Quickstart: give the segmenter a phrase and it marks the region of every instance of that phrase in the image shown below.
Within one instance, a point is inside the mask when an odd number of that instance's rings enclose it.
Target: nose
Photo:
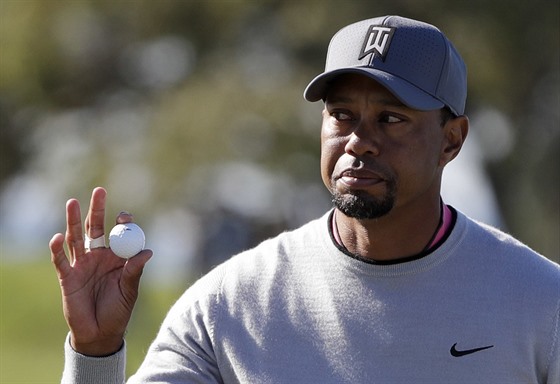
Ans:
[[[345,152],[353,156],[362,156],[366,155],[377,156],[380,154],[380,147],[379,138],[376,134],[376,129],[369,124],[359,123],[356,128],[349,136],[348,140],[345,146]]]

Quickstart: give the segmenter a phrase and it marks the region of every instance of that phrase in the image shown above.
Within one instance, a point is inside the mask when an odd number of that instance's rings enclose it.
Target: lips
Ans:
[[[340,173],[339,177],[335,180],[339,181],[346,186],[350,188],[362,188],[376,185],[385,182],[385,178],[376,172],[365,169],[355,169],[347,169]]]

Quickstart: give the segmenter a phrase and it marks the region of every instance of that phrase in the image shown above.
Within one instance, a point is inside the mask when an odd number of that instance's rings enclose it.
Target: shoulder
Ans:
[[[318,249],[324,245],[324,239],[328,237],[328,213],[293,230],[284,231],[275,237],[265,240],[253,248],[236,255],[218,267],[223,270],[223,282],[231,284],[248,284],[254,287],[256,278],[260,282],[279,277],[303,263],[313,255],[318,253]]]
[[[520,278],[523,277],[538,279],[537,281],[548,280],[560,290],[560,266],[534,250],[511,235],[502,230],[486,224],[473,220],[458,211],[458,222],[463,221],[465,230],[461,248],[483,264],[489,265],[494,264],[501,267],[500,270],[507,271],[518,274]]]
[[[256,280],[261,281],[282,273],[281,271],[292,267],[301,261],[303,253],[307,255],[315,252],[314,248],[319,248],[328,236],[328,212],[321,217],[313,220],[295,229],[283,232],[276,236],[263,241],[253,248],[234,255],[229,259],[215,267],[195,282],[185,293],[186,299],[192,300],[196,298],[220,295],[225,289],[229,289],[234,285],[246,284],[254,287]]]
[[[213,331],[217,319],[225,314],[244,313],[249,309],[254,311],[255,307],[266,306],[266,301],[283,293],[297,277],[293,276],[298,273],[302,273],[309,270],[309,266],[303,268],[301,263],[312,263],[302,256],[310,251],[304,247],[307,239],[320,236],[321,228],[327,233],[326,216],[310,222],[296,229],[284,232],[273,238],[267,239],[255,247],[233,256],[229,259],[217,266],[200,278],[185,291],[169,312],[166,321],[179,326],[186,321],[200,322],[205,328]]]

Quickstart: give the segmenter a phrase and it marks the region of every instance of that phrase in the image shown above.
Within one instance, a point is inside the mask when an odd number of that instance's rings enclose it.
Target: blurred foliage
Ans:
[[[468,115],[485,108],[495,109],[509,118],[515,141],[507,153],[496,157],[491,154],[499,137],[482,121],[476,128],[486,140],[489,157],[488,166],[508,230],[543,253],[558,258],[560,132],[559,119],[559,3],[545,0],[450,1],[424,0],[341,1],[337,0],[305,1],[95,0],[1,0],[0,5],[0,121],[2,125],[0,145],[0,187],[17,174],[34,169],[48,176],[74,164],[74,175],[60,181],[67,193],[84,194],[97,184],[111,185],[112,176],[107,170],[123,158],[143,166],[130,186],[144,188],[144,202],[156,201],[154,208],[190,201],[193,193],[188,176],[195,167],[235,160],[252,161],[273,171],[293,172],[296,182],[309,179],[317,183],[319,108],[302,101],[301,92],[309,80],[322,70],[327,41],[343,25],[372,15],[399,14],[424,20],[439,26],[456,44],[470,67]],[[178,45],[186,63],[176,78],[165,79],[166,73],[143,73],[150,49],[161,42]],[[48,117],[75,114],[80,140],[94,146],[92,150],[81,152],[61,126],[40,124]],[[133,129],[117,131],[119,126],[106,115],[117,108],[126,109],[130,116],[138,118]],[[50,165],[43,159],[56,151],[63,158]],[[295,166],[303,153],[310,155],[312,160]],[[132,136],[143,135],[142,141],[134,148]]]
[[[457,44],[470,68],[468,114],[483,108],[495,108],[508,117],[516,140],[508,153],[487,163],[509,229],[543,253],[558,255],[559,165],[559,4],[551,1],[415,1],[411,0],[359,1],[206,1],[148,0],[124,1],[2,0],[0,31],[1,186],[14,175],[34,167],[47,174],[73,163],[81,179],[66,180],[67,190],[74,191],[97,184],[110,184],[109,168],[123,157],[144,165],[152,182],[146,189],[147,198],[164,204],[179,201],[192,193],[185,178],[194,167],[239,159],[257,162],[272,170],[294,172],[297,177],[318,179],[317,160],[297,167],[289,160],[304,152],[318,158],[318,109],[305,104],[300,95],[307,82],[322,69],[327,42],[339,27],[367,16],[393,13],[418,18],[438,25]],[[182,44],[188,65],[179,81],[150,81],[149,74],[142,74],[143,53],[163,38]],[[39,124],[47,117],[77,112],[80,139],[94,146],[94,150],[70,152],[65,160],[47,167],[40,154],[74,144],[65,141],[67,133],[55,124]],[[115,132],[119,126],[107,116],[112,108],[127,108],[131,117],[146,114],[133,129]],[[132,136],[145,135],[141,144],[131,150]],[[484,135],[493,128],[482,123],[477,129]],[[500,137],[490,136],[489,151]],[[59,146],[46,147],[49,138]],[[91,162],[101,165],[92,170]]]
[[[72,163],[80,180],[67,176],[64,189],[70,193],[99,184],[110,184],[110,168],[123,158],[142,164],[145,178],[152,181],[146,188],[145,201],[158,201],[156,205],[174,203],[190,196],[186,177],[194,167],[239,159],[257,162],[272,170],[294,172],[296,177],[318,179],[317,165],[319,116],[316,106],[305,105],[300,95],[307,82],[322,69],[327,42],[339,27],[368,16],[392,13],[421,19],[436,24],[455,42],[468,64],[470,75],[469,115],[483,108],[494,108],[509,118],[515,142],[504,156],[489,156],[488,165],[508,229],[541,252],[557,257],[560,248],[558,237],[560,197],[559,192],[559,3],[542,0],[455,1],[427,0],[340,1],[336,0],[308,1],[90,0],[1,0],[0,117],[1,128],[0,187],[13,176],[35,167],[46,175]],[[147,51],[163,39],[181,45],[187,62],[181,78],[155,81],[142,73]],[[80,140],[94,146],[93,150],[80,152],[74,144],[66,142],[67,133],[60,126],[40,124],[48,117],[77,112]],[[114,120],[99,124],[112,108],[127,108],[132,116],[146,115],[133,129],[118,131]],[[500,138],[483,122],[475,128],[481,132],[489,153]],[[74,152],[66,148],[64,161],[48,165],[44,161],[45,152],[61,151],[65,145],[76,147]],[[316,160],[293,167],[303,152]],[[146,135],[138,146],[130,150],[131,136]],[[58,146],[47,147],[48,140],[58,142]]]
[[[111,185],[111,181],[129,170],[108,171],[117,162],[135,162],[143,168],[128,178],[131,188],[143,189],[143,204],[155,208],[191,202],[208,191],[193,191],[188,176],[195,167],[235,160],[250,161],[275,172],[293,173],[295,184],[305,179],[320,184],[318,166],[319,107],[302,101],[301,93],[307,82],[322,70],[328,40],[341,26],[373,15],[396,14],[421,19],[439,26],[456,43],[470,70],[468,115],[486,108],[495,109],[508,118],[514,141],[506,153],[494,155],[496,141],[506,140],[483,121],[475,127],[481,134],[490,159],[487,163],[508,230],[544,254],[557,259],[560,252],[559,227],[560,196],[559,57],[559,4],[553,1],[487,0],[387,0],[371,1],[310,0],[304,1],[252,0],[0,0],[0,121],[2,125],[0,147],[0,188],[19,173],[34,169],[45,175],[68,173],[59,182],[66,194],[86,195],[94,184]],[[166,68],[155,74],[143,73],[150,49],[165,43],[178,46],[184,62],[182,74],[166,79]],[[45,119],[74,117],[81,144],[94,145],[89,151],[72,142],[58,120],[45,127]],[[129,113],[121,118],[138,118],[133,129],[121,129],[108,113],[119,108]],[[299,164],[304,153],[309,161]],[[131,138],[142,134],[141,142]],[[71,163],[75,172],[67,172]]]

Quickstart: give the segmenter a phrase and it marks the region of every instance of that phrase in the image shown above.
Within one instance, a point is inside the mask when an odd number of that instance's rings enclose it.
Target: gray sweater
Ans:
[[[284,233],[232,258],[213,270],[190,287],[171,309],[138,372],[129,379],[129,383],[435,383],[541,383],[560,384],[560,267],[500,231],[473,221],[457,212],[457,220],[449,237],[434,251],[413,261],[388,265],[371,264],[351,257],[340,250],[332,240],[328,214],[293,231]],[[126,347],[114,355],[102,358],[85,357],[73,351],[67,340],[63,383],[124,383]]]

